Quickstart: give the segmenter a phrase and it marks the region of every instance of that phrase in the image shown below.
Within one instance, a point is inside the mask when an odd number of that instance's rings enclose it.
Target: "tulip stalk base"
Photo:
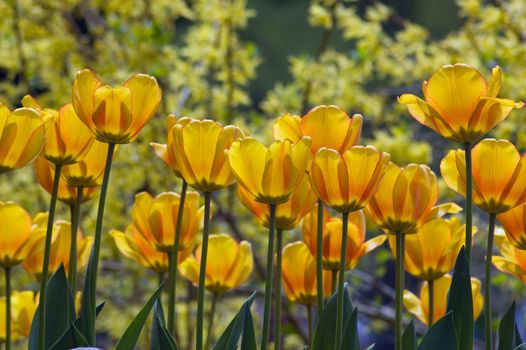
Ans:
[[[267,256],[266,277],[265,294],[264,311],[263,328],[261,346],[261,350],[267,350],[268,346],[269,333],[270,323],[270,312],[272,289],[273,269],[274,247],[274,240],[276,205],[274,204],[269,204],[269,230],[268,245]]]
[[[5,337],[6,350],[11,350],[12,341],[11,340],[11,296],[12,292],[11,283],[11,268],[6,266],[5,271],[5,287],[6,291],[5,295],[6,299],[5,329],[5,333],[6,339]]]
[[[44,350],[45,346],[45,332],[46,312],[47,284],[49,277],[49,265],[52,235],[58,190],[62,165],[58,163],[55,167],[52,192],[51,195],[46,233],[43,260],[39,302],[40,308],[38,324],[39,329],[38,338],[38,350]]]
[[[183,180],[181,191],[180,200],[177,217],[176,229],[174,243],[171,250],[169,263],[170,267],[169,272],[169,292],[168,315],[168,329],[174,336],[176,333],[175,319],[176,309],[176,291],[177,271],[179,247],[180,238],[186,193],[187,191],[187,182]]]
[[[464,144],[465,153],[466,175],[466,191],[465,214],[465,242],[466,252],[468,263],[471,263],[472,236],[472,212],[473,208],[472,191],[472,153],[471,155],[472,144],[468,142]]]
[[[344,292],[345,263],[346,258],[348,235],[348,219],[349,213],[346,212],[342,214],[342,240],[340,260],[340,266],[338,278],[337,310],[336,327],[336,346],[335,350],[339,350],[341,346],[342,337],[343,331],[343,314]]]
[[[403,302],[404,280],[404,255],[405,235],[400,232],[396,232],[396,280],[395,317],[395,350],[402,350],[402,337],[403,327],[402,323],[403,319]]]
[[[210,192],[204,192],[205,200],[204,224],[203,229],[203,238],[201,248],[201,255],[199,279],[198,297],[197,314],[196,341],[196,350],[203,350],[203,336],[204,314],[204,301],[205,291],[206,269],[208,249],[208,242],[210,227],[210,216],[211,194]]]
[[[279,229],[277,231],[276,256],[277,254],[275,277],[276,277],[275,296],[275,312],[274,310],[275,326],[274,335],[275,343],[274,350],[281,350],[281,302],[281,289],[282,261],[283,231]]]
[[[216,291],[212,296],[210,312],[209,313],[209,322],[208,327],[207,336],[205,344],[205,349],[210,349],[210,345],[212,340],[213,327],[217,301],[219,297],[219,295]]]
[[[324,307],[323,296],[323,268],[322,264],[323,246],[323,202],[318,198],[317,216],[317,225],[316,248],[316,260],[317,294],[317,301],[318,315],[321,315]]]
[[[331,283],[331,295],[335,293],[336,289],[337,282],[338,278],[338,270],[332,270],[331,273],[331,278],[332,276]]]
[[[306,305],[307,311],[308,330],[308,342],[310,347],[312,347],[313,334],[313,330],[312,317],[313,319],[312,312],[312,305]]]
[[[429,280],[428,283],[428,311],[429,309],[428,316],[428,327],[432,326],[434,322],[434,280]]]
[[[496,214],[489,214],[489,224],[487,246],[485,266],[485,278],[484,285],[485,283],[484,296],[484,305],[485,327],[485,338],[486,350],[492,350],[492,323],[491,300],[491,269],[493,250],[494,232],[495,230]]]
[[[77,196],[75,204],[70,207],[71,211],[71,237],[69,257],[69,270],[68,274],[70,287],[74,297],[76,292],[77,274],[77,234],[80,224],[80,216],[81,206],[83,195],[83,187],[79,186],[77,189]]]

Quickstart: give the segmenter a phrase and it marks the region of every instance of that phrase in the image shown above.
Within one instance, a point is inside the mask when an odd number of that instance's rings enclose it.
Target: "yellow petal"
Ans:
[[[23,248],[28,238],[31,231],[31,218],[22,207],[12,202],[0,202],[0,247],[2,247],[0,253],[0,266],[5,267],[10,267],[20,263],[25,258]]]
[[[78,72],[74,81],[72,99],[73,106],[80,120],[94,132],[96,128],[92,116],[95,110],[96,106],[95,107],[93,96],[98,87],[102,85],[98,78],[89,69],[85,69]]]
[[[303,136],[300,126],[301,121],[301,117],[297,115],[293,115],[289,113],[285,113],[276,120],[273,125],[273,131],[274,139],[279,140],[283,140],[287,139],[294,143],[300,140]]]
[[[133,118],[131,114],[132,94],[130,88],[123,86],[117,86],[114,88],[107,86],[103,86],[96,89],[93,95],[95,109],[92,118],[94,124],[96,128],[97,137],[100,141],[116,143],[126,143],[130,142],[133,136],[133,131],[129,130],[133,122]]]
[[[265,164],[267,149],[266,147],[255,139],[248,137],[244,138],[244,139],[234,142],[228,151],[229,164],[239,184],[242,186],[258,200],[263,192],[262,184],[263,178],[263,174],[265,170]]]

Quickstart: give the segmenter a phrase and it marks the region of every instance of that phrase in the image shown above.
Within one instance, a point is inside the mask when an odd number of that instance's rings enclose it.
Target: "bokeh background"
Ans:
[[[420,83],[442,64],[461,62],[472,64],[488,77],[492,66],[501,65],[504,73],[503,96],[518,100],[526,100],[526,3],[522,0],[362,0],[358,1],[324,0],[0,0],[0,102],[16,108],[25,94],[33,94],[44,106],[56,108],[70,101],[72,84],[76,71],[85,67],[93,69],[103,81],[113,84],[121,82],[134,72],[142,72],[156,76],[162,86],[164,97],[160,110],[135,143],[119,147],[112,173],[104,233],[114,228],[123,230],[131,220],[130,211],[135,193],[146,190],[155,195],[164,191],[179,191],[180,183],[151,151],[149,142],[165,142],[165,117],[170,113],[180,116],[207,117],[239,125],[261,140],[270,140],[272,121],[284,112],[301,114],[316,104],[337,104],[351,113],[364,114],[363,142],[392,154],[393,161],[403,165],[413,162],[429,164],[437,173],[440,160],[453,145],[415,122],[395,100],[403,92],[420,93]],[[105,233],[99,299],[108,301],[99,324],[99,346],[109,349],[157,283],[157,276],[121,256]],[[377,343],[377,349],[389,349],[392,343],[394,266],[389,249],[385,246],[365,258],[349,276],[353,298],[360,311],[362,345]],[[264,263],[266,232],[236,200],[233,191],[226,190],[216,195],[213,232],[233,234],[236,238],[251,240],[256,252],[256,267],[249,281],[240,289],[224,295],[219,306],[221,320],[230,319],[245,297],[255,289],[263,290],[259,266]],[[35,181],[34,170],[30,167],[3,177],[0,183],[0,199],[18,201],[33,215],[47,208],[49,197]],[[526,295],[525,287],[512,277],[495,272],[493,279],[495,314],[500,316],[513,299],[523,301]],[[306,311],[301,306],[289,305],[283,308],[287,349],[299,349],[306,336]],[[185,340],[192,334],[196,289],[181,279],[178,323],[182,348],[187,349]],[[526,110],[514,112],[491,135],[508,138],[523,152],[526,146]],[[475,240],[473,275],[482,276],[486,220],[478,211],[475,221],[481,232]],[[84,206],[82,228],[86,234],[93,234],[96,198]],[[20,267],[15,270],[15,289],[37,289],[37,285]],[[442,184],[441,199],[463,202]],[[258,321],[262,313],[261,292],[253,308]],[[285,234],[286,243],[300,239],[299,229]],[[69,219],[68,207],[59,204],[59,218]],[[408,276],[408,289],[418,291],[418,282]],[[518,315],[526,315],[525,303],[520,301]],[[217,322],[216,335],[224,329],[226,322]],[[372,237],[380,233],[370,225],[367,235]],[[149,348],[145,330],[141,349]],[[479,320],[476,333],[481,336],[483,323]],[[522,318],[519,329],[525,329]]]

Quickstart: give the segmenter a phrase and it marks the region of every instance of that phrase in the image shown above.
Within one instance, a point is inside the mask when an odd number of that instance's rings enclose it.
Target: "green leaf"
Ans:
[[[458,350],[457,344],[455,326],[452,312],[449,313],[432,325],[422,340],[418,348],[418,350]]]
[[[63,334],[67,331],[71,323],[75,318],[75,308],[74,299],[66,277],[63,265],[61,265],[57,271],[50,278],[46,287],[47,298],[46,299],[46,309],[45,348],[48,349],[56,342],[60,339]],[[31,350],[38,350],[39,326],[39,317],[41,310],[39,305],[35,313],[31,326],[28,349]]]
[[[341,347],[342,350],[360,350],[359,338],[358,329],[358,315],[357,308],[354,309],[351,315],[344,325],[344,329]]]
[[[165,323],[164,312],[160,300],[156,300],[154,308],[154,314],[152,322],[151,337],[151,350],[177,350],[178,348],[175,341],[166,327]]]
[[[85,280],[83,288],[81,298],[82,320],[82,326],[78,328],[82,331],[85,338],[90,342],[90,339],[95,339],[95,331],[94,327],[96,315],[92,314],[91,305],[96,302],[96,292],[93,287],[94,287],[97,272],[93,270],[93,250],[89,260],[85,277]],[[96,344],[88,344],[93,346]]]
[[[522,344],[522,341],[519,330],[518,329],[516,322],[515,325],[515,342],[518,346],[518,344]]]
[[[145,305],[133,320],[128,327],[119,341],[116,347],[116,350],[133,350],[136,344],[142,329],[151,310],[153,306],[158,299],[164,284],[163,282],[153,294]]]
[[[526,350],[526,343],[524,343],[520,345],[513,350]]]
[[[254,335],[253,322],[250,309],[256,293],[253,293],[242,306],[234,318],[227,327],[214,346],[213,345],[213,350],[231,350],[236,349],[241,335],[243,338],[241,350],[257,350]]]
[[[416,350],[417,348],[417,344],[416,333],[414,324],[414,320],[411,320],[409,324],[405,330],[404,331],[402,337],[402,349],[405,350]]]
[[[515,321],[516,311],[516,305],[515,300],[503,316],[500,323],[498,336],[499,334],[498,350],[512,350],[518,346],[521,342],[517,342],[516,325]]]
[[[337,293],[334,293],[329,299],[323,311],[317,324],[312,347],[312,350],[319,350],[334,349],[335,345],[335,334],[337,307]],[[347,324],[353,312],[353,306],[350,297],[349,288],[347,283],[345,283],[344,288],[343,324]]]
[[[451,286],[448,295],[447,312],[452,312],[457,336],[457,344],[459,349],[473,349],[474,331],[473,308],[470,269],[464,247],[463,246],[457,257],[452,279]]]
[[[71,349],[79,347],[88,347],[89,345],[87,341],[82,334],[75,325],[74,322],[57,342],[48,350],[56,350]]]

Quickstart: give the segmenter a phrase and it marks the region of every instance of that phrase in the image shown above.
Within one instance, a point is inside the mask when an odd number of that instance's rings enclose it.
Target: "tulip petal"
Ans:
[[[330,106],[320,105],[310,110],[301,120],[301,128],[303,135],[312,137],[311,152],[316,153],[321,147],[331,148],[343,153],[346,149],[356,143],[356,136],[360,134],[355,130],[351,130],[351,119],[344,110],[336,106]],[[361,128],[361,123],[355,126]],[[350,140],[352,136],[354,139]]]
[[[93,96],[98,87],[102,85],[96,76],[89,69],[85,69],[77,73],[73,86],[72,100],[73,106],[80,120],[92,130],[95,130],[95,125],[92,119],[92,116],[95,110],[95,103]]]
[[[298,141],[304,136],[300,127],[301,118],[300,116],[289,114],[291,113],[285,113],[276,120],[273,125],[273,135],[275,140],[283,140],[287,139],[293,143]]]

